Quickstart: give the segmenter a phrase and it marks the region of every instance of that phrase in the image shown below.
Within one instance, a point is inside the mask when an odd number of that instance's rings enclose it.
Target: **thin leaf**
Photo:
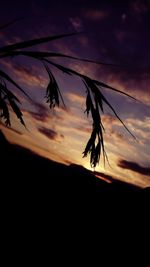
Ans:
[[[55,86],[55,91],[58,91],[59,94],[62,102],[65,108],[66,108],[66,106],[62,95],[59,89],[58,85],[54,76],[51,71],[47,65],[47,64],[44,63],[44,60],[43,63],[46,70],[48,74],[50,79],[50,83],[52,84],[52,82]],[[59,98],[60,97],[56,96],[58,98],[58,102],[56,98],[56,101],[59,106]],[[47,89],[48,91],[48,86]],[[48,95],[47,96],[48,98]]]
[[[89,59],[80,58],[68,55],[67,55],[60,53],[45,53],[45,55],[43,54],[43,56],[42,55],[42,54],[40,55],[43,57],[59,57],[63,57],[76,60],[85,62],[90,63],[92,63],[100,65],[113,66],[118,67],[120,66],[112,63],[107,63],[99,61],[96,61]],[[40,52],[38,53],[42,53],[42,52]]]
[[[0,76],[2,77],[11,83],[15,86],[25,95],[31,100],[32,100],[28,94],[13,80],[10,76],[7,75],[9,74],[7,74],[1,70],[0,71]]]
[[[25,126],[25,125],[24,121],[22,117],[23,117],[23,115],[20,109],[15,102],[16,101],[14,101],[10,98],[8,98],[10,105],[12,108],[17,117],[24,126]]]
[[[0,89],[8,96],[12,99],[13,99],[20,103],[20,100],[7,88],[5,84],[5,86],[2,84],[0,84]]]
[[[46,59],[43,59],[47,62],[52,65],[61,70],[64,69],[65,71],[78,76],[84,79],[89,79],[95,84],[103,87],[107,89],[110,89],[126,96],[129,97],[134,100],[138,101],[137,99],[126,93],[117,89],[106,84],[96,80],[94,80],[90,78],[85,75],[83,75],[79,73],[78,72],[66,67],[64,67],[60,65]]]
[[[93,113],[94,108],[91,97],[89,89],[87,85],[83,79],[83,82],[85,85],[87,89],[86,105],[86,109],[85,112],[87,112],[87,115],[88,117],[90,110],[92,114],[92,111]]]
[[[11,125],[10,121],[10,117],[8,108],[6,102],[5,103],[4,99],[1,98],[1,94],[0,97],[0,110],[2,110],[2,112],[0,116],[2,117],[0,118],[4,118],[6,126],[10,126]]]
[[[102,82],[96,80],[92,80],[94,83],[98,85],[107,89],[110,89],[117,92],[125,95],[137,101],[137,99],[126,93],[117,89],[106,84]]]
[[[101,144],[100,139],[95,149],[95,155],[94,160],[93,164],[94,162],[94,166],[95,168],[98,163],[99,163],[100,159],[101,149]]]
[[[89,92],[87,93],[86,102],[86,110],[88,116],[91,109],[91,98]]]
[[[95,154],[95,144],[94,142],[91,149],[90,162],[91,166],[93,167],[93,161]]]
[[[107,159],[107,153],[106,155],[104,143],[103,136],[102,128],[100,126],[99,131],[99,136],[102,148],[103,153],[104,165],[105,168],[105,156]]]
[[[20,42],[6,46],[0,47],[0,53],[4,53],[5,51],[5,53],[9,52],[13,50],[21,49],[34,46],[40,44],[44,43],[58,39],[61,39],[62,38],[71,36],[79,34],[80,33],[74,32],[73,33],[57,35],[53,36],[49,36],[41,38],[34,39],[27,41]]]
[[[7,53],[0,56],[0,58],[11,56],[16,56],[21,55],[28,56],[36,58],[40,59],[38,58],[53,57],[58,57],[67,58],[80,61],[85,62],[101,65],[112,66],[116,67],[120,67],[121,66],[110,63],[106,63],[98,61],[96,61],[89,59],[80,58],[68,55],[67,55],[60,53],[53,52],[41,51],[11,51]]]
[[[96,93],[95,96],[97,99],[99,105],[102,112],[104,112],[102,98],[99,96],[101,95]]]
[[[46,59],[44,59],[42,60],[54,66],[58,69],[62,71],[63,72],[65,72],[69,74],[73,74],[78,76],[82,78],[83,78],[87,77],[79,73],[78,72],[71,69],[63,66],[59,64],[58,64]]]
[[[102,96],[103,101],[108,105],[118,119],[122,124],[127,131],[129,132],[132,137],[136,140],[136,138],[127,127],[118,115],[114,109],[104,96],[101,94]]]
[[[6,28],[11,25],[12,25],[17,22],[23,19],[24,18],[20,18],[12,20],[7,23],[0,26],[0,30],[2,30]]]
[[[103,105],[102,100],[99,94],[99,89],[93,82],[90,78],[86,77],[85,77],[83,81],[86,86],[87,87],[91,90],[95,99],[95,102],[97,106],[99,103],[99,106],[102,112],[103,112]]]
[[[91,148],[95,142],[96,136],[96,132],[94,127],[90,138],[87,143],[87,144],[83,153],[83,157],[86,157],[89,152],[90,152]]]

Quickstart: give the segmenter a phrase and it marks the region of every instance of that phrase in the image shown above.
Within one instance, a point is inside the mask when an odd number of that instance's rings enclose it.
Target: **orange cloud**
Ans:
[[[85,97],[84,97],[81,95],[75,93],[71,93],[69,92],[65,94],[70,102],[78,104],[82,106],[84,103],[85,105]]]
[[[46,87],[47,81],[44,77],[44,76],[39,73],[39,69],[34,66],[32,66],[28,67],[13,63],[13,62],[6,61],[2,61],[3,65],[7,67],[13,74],[17,76],[17,78],[19,81],[24,83],[29,86],[37,86]]]
[[[107,125],[108,126],[113,124],[117,124],[118,126],[118,120],[115,116],[108,114],[104,115],[102,115],[102,119],[103,123]]]

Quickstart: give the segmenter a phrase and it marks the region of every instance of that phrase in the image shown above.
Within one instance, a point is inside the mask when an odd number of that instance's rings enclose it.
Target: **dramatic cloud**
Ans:
[[[48,129],[44,127],[38,127],[38,131],[44,135],[48,138],[55,141],[56,140],[58,136],[57,132],[51,129]]]
[[[29,111],[28,112],[35,120],[44,122],[45,121],[47,120],[47,116],[45,117],[46,116],[37,112]]]
[[[124,160],[119,160],[118,166],[124,169],[128,169],[143,175],[150,176],[150,167],[143,167],[137,163]]]
[[[41,133],[49,139],[55,141],[62,141],[60,140],[64,139],[64,135],[62,134],[57,133],[56,131],[49,128],[43,127],[39,127],[37,128],[40,133]]]
[[[35,101],[33,102],[32,103],[33,107],[34,106],[36,111],[28,111],[28,112],[35,120],[44,122],[48,121],[46,120],[51,117],[50,110],[48,110],[48,106],[47,108],[44,104],[39,103]]]
[[[34,101],[32,101],[31,104],[34,108],[34,111],[29,110],[25,110],[25,112],[29,113],[33,119],[34,118],[37,121],[42,122],[46,122],[50,120],[51,118],[51,121],[57,120],[58,121],[63,120],[62,112],[63,114],[66,113],[61,107],[55,109],[55,111],[50,109],[48,104],[41,103]]]
[[[42,76],[39,72],[39,69],[35,67],[35,65],[24,66],[19,63],[17,63],[6,61],[2,61],[3,65],[9,69],[15,76],[16,74],[16,78],[20,81],[28,85],[29,86],[36,86],[40,85],[40,86],[44,87],[47,82],[43,75]]]

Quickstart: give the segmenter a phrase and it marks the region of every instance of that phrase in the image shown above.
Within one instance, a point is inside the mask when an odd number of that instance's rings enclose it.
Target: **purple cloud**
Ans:
[[[38,131],[44,135],[48,138],[55,141],[57,139],[58,135],[59,134],[55,131],[54,130],[43,127],[38,127]]]
[[[35,108],[36,111],[28,111],[28,112],[35,120],[39,121],[46,122],[49,117],[50,119],[51,115],[49,109],[45,106],[44,105],[44,104],[39,103],[35,101],[33,102],[32,103],[32,104]]]

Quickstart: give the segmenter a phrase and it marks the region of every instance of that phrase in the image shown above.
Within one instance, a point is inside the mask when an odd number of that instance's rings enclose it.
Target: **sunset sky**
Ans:
[[[104,126],[106,130],[104,137],[106,150],[109,158],[110,167],[107,163],[104,169],[103,158],[96,170],[120,179],[143,187],[150,186],[150,32],[149,28],[150,22],[150,1],[138,0],[123,1],[87,0],[46,0],[6,1],[0,4],[1,11],[0,24],[1,25],[19,18],[19,21],[0,31],[0,38],[1,46],[20,41],[52,35],[75,32],[82,32],[80,34],[33,47],[32,50],[58,52],[73,56],[120,65],[120,67],[104,66],[67,59],[53,59],[53,61],[75,70],[92,78],[106,83],[135,97],[138,101],[134,101],[108,89],[103,89],[104,94],[113,106],[126,125],[136,137],[136,142],[128,133],[107,107],[102,117]],[[27,129],[22,126],[12,113],[12,129],[7,129],[1,123],[0,127],[11,142],[27,147],[41,155],[66,164],[75,163],[90,169],[89,157],[82,159],[82,153],[91,133],[92,121],[85,114],[85,103],[86,89],[79,77],[64,74],[53,67],[51,68],[62,92],[67,109],[61,104],[59,108],[50,110],[45,98],[46,88],[49,81],[48,76],[42,64],[35,59],[31,59],[21,56],[0,60],[0,69],[4,70],[34,99],[30,103],[27,98],[11,85],[7,86],[20,97],[23,114]]]

